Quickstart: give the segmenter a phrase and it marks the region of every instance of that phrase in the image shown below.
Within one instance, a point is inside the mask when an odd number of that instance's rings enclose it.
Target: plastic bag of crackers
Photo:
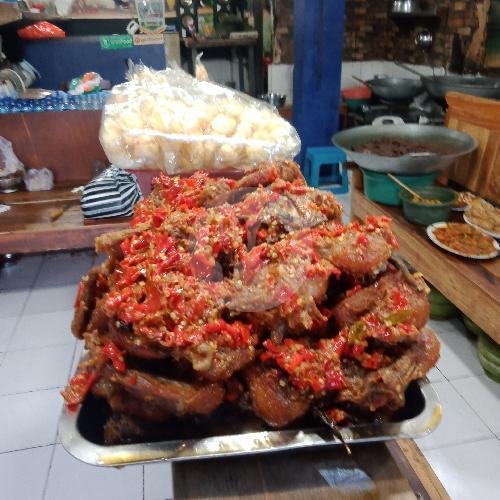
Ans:
[[[200,81],[178,68],[156,71],[143,66],[136,66],[129,76],[129,81],[114,87],[104,109],[100,132],[100,141],[110,162],[125,169],[159,169],[168,174],[176,174],[198,170],[221,170],[231,168],[245,170],[262,161],[293,158],[300,150],[300,140],[296,131],[289,122],[280,117],[275,108],[245,94],[209,81]]]

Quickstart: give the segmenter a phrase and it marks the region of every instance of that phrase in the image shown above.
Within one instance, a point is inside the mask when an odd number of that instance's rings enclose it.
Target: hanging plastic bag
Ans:
[[[204,81],[209,81],[210,79],[207,70],[205,66],[201,61],[202,55],[203,57],[203,51],[196,56],[195,67],[195,76],[197,80]]]
[[[17,33],[20,38],[31,40],[42,39],[65,38],[65,32],[60,28],[46,21],[41,21],[17,30]]]
[[[134,68],[128,82],[114,87],[104,109],[100,132],[100,141],[110,162],[123,168],[132,169],[161,169],[169,174],[199,170],[212,170],[232,168],[246,170],[263,161],[292,158],[300,151],[300,140],[295,129],[268,104],[236,91],[212,82],[199,81],[178,68],[155,71],[142,66]]]
[[[0,136],[0,177],[4,177],[11,176],[17,174],[22,174],[24,171],[24,167],[20,160],[18,159],[13,150],[12,143],[6,139]]]

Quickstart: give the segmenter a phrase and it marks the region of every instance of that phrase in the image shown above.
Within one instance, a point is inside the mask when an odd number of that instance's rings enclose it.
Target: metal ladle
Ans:
[[[415,43],[420,49],[425,50],[429,49],[432,45],[433,41],[433,36],[431,32],[427,29],[424,29],[416,35],[415,39]]]

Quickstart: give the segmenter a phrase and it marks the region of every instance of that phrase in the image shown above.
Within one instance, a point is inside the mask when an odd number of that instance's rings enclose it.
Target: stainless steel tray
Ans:
[[[283,430],[267,430],[257,418],[254,423],[245,420],[240,424],[234,422],[228,426],[222,425],[215,429],[198,429],[195,424],[185,425],[179,434],[182,438],[151,442],[106,446],[99,437],[102,433],[103,415],[98,400],[88,398],[78,411],[70,412],[63,408],[60,424],[60,435],[64,448],[77,459],[90,464],[102,466],[118,466],[164,460],[178,461],[291,450],[309,447],[340,445],[340,441],[334,437],[329,429],[321,426],[314,420],[311,425]],[[398,412],[394,422],[379,424],[367,424],[343,428],[339,431],[346,443],[350,444],[423,437],[433,431],[441,420],[442,408],[437,396],[427,380],[420,380],[411,384],[407,390],[405,407]]]

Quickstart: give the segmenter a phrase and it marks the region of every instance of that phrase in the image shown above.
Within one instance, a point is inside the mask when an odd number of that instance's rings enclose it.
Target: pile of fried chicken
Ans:
[[[320,408],[339,426],[375,419],[388,420],[405,402],[405,390],[412,381],[425,376],[439,358],[439,341],[426,326],[429,310],[426,284],[419,275],[410,273],[394,253],[398,245],[386,218],[368,217],[365,223],[341,224],[342,207],[331,193],[308,187],[296,163],[286,161],[262,164],[238,180],[212,177],[200,171],[189,177],[158,177],[150,196],[137,205],[130,229],[97,237],[95,250],[107,253],[107,260],[82,279],[76,300],[72,331],[79,338],[84,338],[88,352],[63,394],[69,409],[77,408],[89,394],[104,399],[112,410],[114,426],[109,427],[107,442],[123,441],[126,426],[153,422],[166,425],[174,419],[201,419],[221,410],[254,414],[272,428],[284,428]]]

